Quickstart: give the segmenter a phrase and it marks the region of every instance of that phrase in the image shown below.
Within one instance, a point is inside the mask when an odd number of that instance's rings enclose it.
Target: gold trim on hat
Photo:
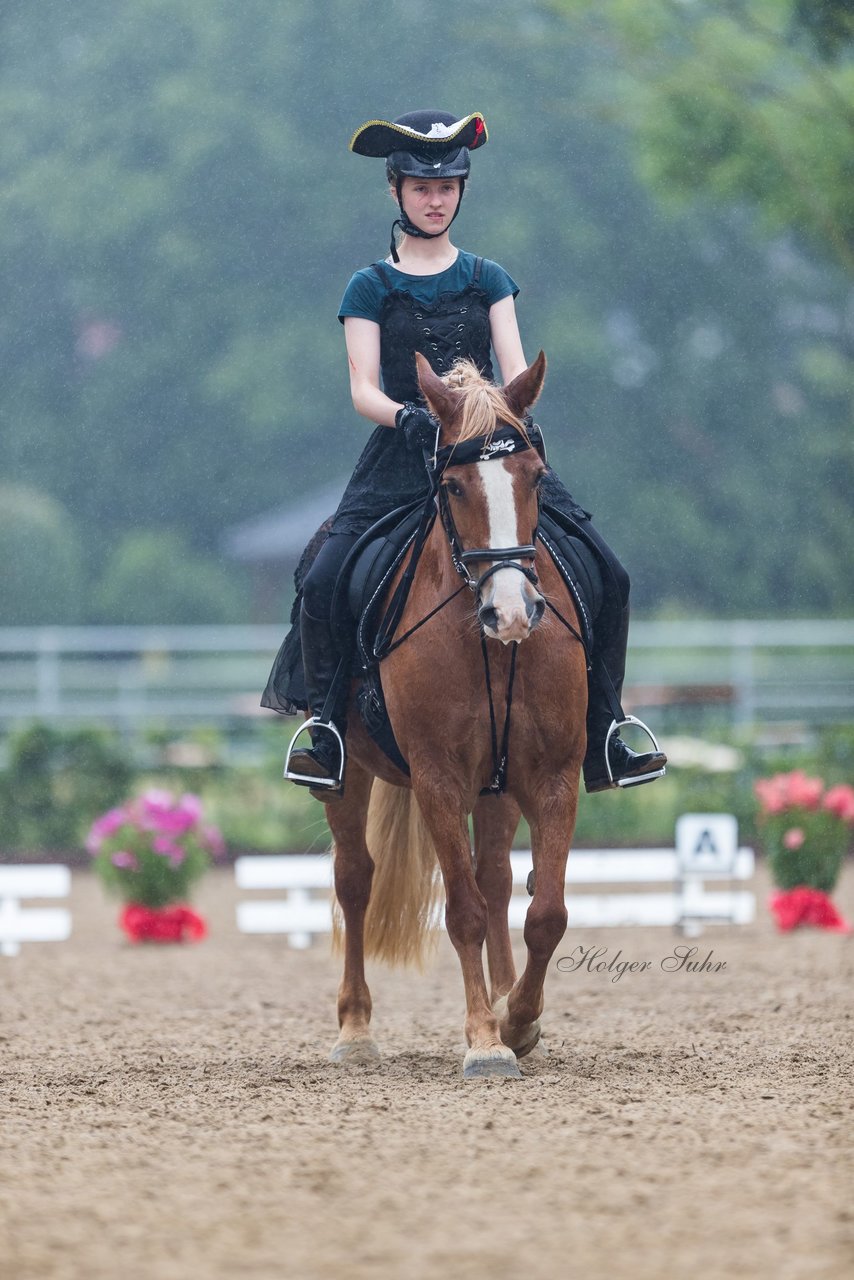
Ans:
[[[423,143],[428,142],[446,143],[451,142],[475,119],[480,119],[483,126],[484,139],[482,145],[488,141],[488,132],[484,116],[479,112],[473,112],[459,122],[454,130],[440,137],[421,133],[409,127],[383,120],[370,120],[362,124],[354,133],[348,145],[348,149],[353,150],[355,142],[364,131],[375,126],[381,126],[402,134],[405,138]]]

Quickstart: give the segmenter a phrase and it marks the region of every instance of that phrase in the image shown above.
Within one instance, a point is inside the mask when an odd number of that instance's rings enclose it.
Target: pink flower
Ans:
[[[186,818],[191,819],[194,823],[198,821],[202,814],[202,802],[200,797],[191,793],[185,793],[181,796],[178,808],[178,812],[182,813]]]
[[[152,840],[152,847],[154,852],[172,858],[176,853],[180,852],[179,848],[174,843],[171,837],[167,835],[155,835]]]
[[[818,809],[824,789],[823,780],[816,778],[809,778],[803,771],[797,770],[781,777],[787,779],[788,787],[789,805],[813,810]]]
[[[225,841],[219,829],[213,825],[205,825],[202,829],[200,838],[203,846],[215,859],[222,858],[225,854]]]
[[[843,822],[854,823],[854,788],[846,784],[839,784],[827,790],[822,803],[822,807],[840,818]]]
[[[130,815],[125,808],[113,808],[93,822],[85,842],[87,850],[90,854],[94,855],[99,851],[104,840],[110,837],[126,823],[130,820]]]
[[[824,785],[821,779],[808,777],[801,769],[787,773],[777,774],[770,778],[757,780],[754,785],[754,793],[759,801],[763,812],[767,815],[779,814],[790,808],[818,809],[821,801]]]
[[[805,838],[805,834],[802,828],[791,828],[783,835],[783,843],[785,848],[791,850],[795,850],[799,848],[803,845]]]
[[[135,855],[131,852],[124,850],[120,850],[111,855],[111,863],[118,868],[133,871],[138,870],[138,861]]]
[[[175,797],[168,791],[157,789],[149,789],[140,799],[142,814],[142,825],[144,829],[153,830],[165,835],[180,836],[193,828],[198,822],[202,809],[201,800],[195,795],[185,794],[176,802]]]
[[[785,775],[776,775],[771,778],[757,780],[754,785],[754,793],[759,801],[763,812],[769,816],[783,812],[787,806],[787,792],[782,780]]]
[[[174,804],[174,795],[169,790],[158,788],[150,788],[138,798],[145,812],[170,811]]]

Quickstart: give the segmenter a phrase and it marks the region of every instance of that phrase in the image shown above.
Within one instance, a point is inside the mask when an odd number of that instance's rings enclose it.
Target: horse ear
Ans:
[[[426,358],[421,353],[415,352],[415,359],[419,384],[430,409],[443,423],[449,423],[457,406],[459,396],[435,374]]]
[[[504,396],[509,408],[518,416],[524,415],[536,402],[541,392],[546,372],[546,358],[542,349],[531,365],[504,388]]]

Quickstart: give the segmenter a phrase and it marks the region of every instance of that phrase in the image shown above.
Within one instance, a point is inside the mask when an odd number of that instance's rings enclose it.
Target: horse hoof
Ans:
[[[329,1055],[329,1062],[340,1065],[363,1064],[376,1063],[380,1058],[380,1051],[376,1042],[371,1037],[357,1040],[350,1040],[336,1043]]]
[[[496,1000],[492,1007],[495,1015],[499,1020],[501,1037],[504,1044],[512,1048],[517,1058],[524,1057],[534,1049],[540,1038],[540,1026],[539,1019],[525,1026],[516,1034],[521,1034],[521,1042],[517,1045],[512,1031],[507,1022],[507,1011],[508,997],[505,995]]]
[[[515,1054],[512,1049],[501,1046],[491,1049],[481,1050],[471,1049],[465,1054],[463,1075],[466,1080],[485,1078],[503,1078],[522,1079],[522,1074],[518,1067]]]
[[[531,1053],[540,1041],[540,1025],[538,1021],[525,1028],[526,1038],[524,1042],[516,1048],[514,1045],[514,1051],[517,1058],[524,1057]]]

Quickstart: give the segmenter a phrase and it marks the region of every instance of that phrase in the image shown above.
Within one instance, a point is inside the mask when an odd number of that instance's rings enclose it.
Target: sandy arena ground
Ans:
[[[376,1029],[385,1057],[375,1068],[329,1066],[339,965],[323,941],[308,952],[291,951],[283,939],[240,937],[234,926],[235,889],[223,870],[201,887],[196,905],[210,917],[211,938],[197,947],[131,947],[119,941],[115,906],[85,872],[73,877],[74,938],[66,944],[28,944],[17,958],[2,960],[2,1164],[0,1170],[0,1275],[16,1280],[208,1280],[236,1277],[450,1278],[525,1278],[840,1277],[854,1274],[854,1173],[851,1148],[854,939],[811,931],[778,937],[764,909],[768,881],[758,876],[759,920],[752,928],[710,928],[698,944],[727,966],[717,974],[667,974],[658,967],[678,940],[666,929],[569,932],[557,955],[594,944],[653,967],[621,978],[552,969],[547,986],[548,1053],[525,1060],[523,1081],[462,1081],[462,987],[455,955],[445,937],[428,973],[371,971]],[[849,867],[836,900],[854,917],[854,867]]]

